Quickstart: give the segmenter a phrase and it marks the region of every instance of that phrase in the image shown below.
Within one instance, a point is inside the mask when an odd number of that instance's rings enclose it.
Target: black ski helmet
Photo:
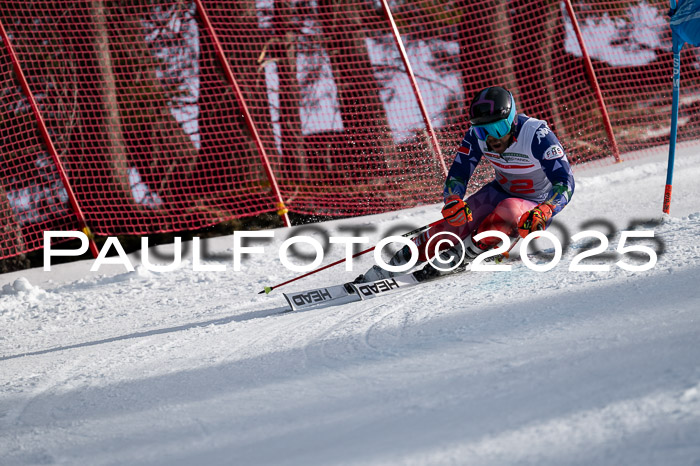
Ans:
[[[483,125],[501,120],[507,120],[509,124],[513,123],[516,114],[515,103],[513,96],[509,91],[502,87],[495,86],[486,88],[478,92],[474,97],[471,103],[469,111],[470,123],[473,125]]]

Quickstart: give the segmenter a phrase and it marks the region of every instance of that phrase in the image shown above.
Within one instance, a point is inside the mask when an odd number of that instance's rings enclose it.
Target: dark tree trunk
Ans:
[[[464,12],[460,23],[459,40],[461,56],[459,61],[464,82],[465,96],[468,104],[476,92],[483,88],[501,83],[503,78],[500,71],[502,64],[494,55],[493,51],[495,46],[492,27],[493,17],[493,12],[496,8],[497,1],[489,0],[479,3],[478,7],[485,15],[474,14],[474,2],[464,0],[460,2],[458,7]]]
[[[350,167],[357,166],[363,169],[356,174],[367,177],[369,173],[383,173],[387,166],[386,160],[395,152],[395,148],[385,110],[380,94],[381,89],[376,80],[365,42],[366,32],[363,26],[363,13],[358,6],[339,0],[319,0],[319,19],[322,25],[325,47],[329,55],[334,79],[336,83],[342,121],[346,138],[346,146],[340,149],[342,153],[350,153],[352,157],[345,161]],[[369,14],[376,14],[373,10]]]
[[[133,198],[128,176],[129,165],[119,110],[116,81],[113,70],[106,19],[105,5],[103,1],[80,2],[72,9],[65,26],[68,30],[77,69],[77,99],[80,105],[70,174],[75,190],[91,228],[98,234],[111,234],[133,231],[134,215],[140,208]],[[81,24],[81,28],[75,28],[75,24]],[[116,208],[122,211],[114,215]]]
[[[274,21],[273,19],[275,35],[271,45],[272,55],[276,63],[279,82],[279,94],[280,98],[279,119],[281,131],[282,165],[282,176],[291,179],[303,179],[306,172],[306,157],[299,110],[302,104],[301,92],[297,76],[297,45],[298,36],[295,28],[290,19],[293,9],[291,5],[291,0],[275,0]]]
[[[552,128],[556,129],[555,119],[553,113],[555,106],[553,95],[550,91],[553,84],[551,78],[551,42],[553,34],[551,22],[545,21],[538,21],[534,19],[549,19],[549,0],[513,0],[511,4],[510,16],[512,40],[515,45],[513,49],[513,63],[519,90],[519,111],[534,117],[548,121]]]
[[[12,208],[8,200],[4,189],[0,185],[0,259],[9,257],[17,256],[24,252],[24,240],[22,234],[22,229],[15,219]],[[9,272],[11,261],[5,262],[0,260],[0,273]]]
[[[269,197],[270,208],[274,207],[274,201],[255,141],[247,126],[234,91],[224,73],[209,32],[201,28],[201,74],[200,113],[203,117],[200,122],[202,144],[200,153],[199,168],[200,175],[207,184],[205,195],[215,194],[218,203],[233,206],[234,198],[238,205],[236,209],[238,214],[242,203],[244,209],[259,211],[264,201],[261,197]],[[273,161],[276,153],[272,129],[264,71],[257,61],[265,48],[265,37],[261,34],[248,34],[258,29],[254,2],[231,1],[205,4],[209,16],[217,14],[213,25],[226,24],[226,31],[215,30],[262,140],[266,154]]]

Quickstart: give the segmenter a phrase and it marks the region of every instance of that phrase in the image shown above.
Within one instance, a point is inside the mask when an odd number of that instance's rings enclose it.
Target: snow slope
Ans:
[[[371,264],[366,260],[356,262],[354,272],[339,266],[261,296],[256,292],[297,275],[280,266],[276,253],[289,232],[280,229],[264,247],[268,254],[250,256],[239,273],[232,269],[232,238],[211,239],[206,246],[215,254],[206,264],[226,266],[225,272],[194,272],[189,258],[179,271],[156,273],[139,266],[132,273],[115,264],[91,274],[92,260],[0,276],[0,463],[4,465],[49,464],[238,464],[242,465],[415,464],[700,464],[700,186],[700,150],[697,146],[678,150],[671,217],[660,217],[665,171],[665,151],[615,165],[576,169],[577,189],[571,204],[556,218],[573,233],[590,228],[611,234],[609,251],[616,249],[620,234],[634,220],[659,240],[644,243],[663,251],[652,270],[628,273],[614,264],[621,257],[591,258],[585,264],[610,264],[609,272],[570,272],[567,266],[584,245],[574,242],[555,269],[540,274],[514,258],[512,271],[466,273],[373,300],[304,312],[288,312],[281,291],[306,289],[351,279]],[[375,242],[392,227],[418,226],[439,218],[439,205],[323,224],[332,234],[349,236],[347,227],[377,227],[370,240]],[[336,245],[326,257],[326,263],[345,255]]]

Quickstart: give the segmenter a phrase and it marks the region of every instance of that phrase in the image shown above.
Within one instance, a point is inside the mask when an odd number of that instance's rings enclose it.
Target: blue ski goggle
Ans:
[[[500,139],[509,133],[512,128],[512,121],[508,121],[508,118],[491,123],[478,125],[472,125],[472,129],[479,140],[486,140],[489,134],[490,135],[495,138]]]

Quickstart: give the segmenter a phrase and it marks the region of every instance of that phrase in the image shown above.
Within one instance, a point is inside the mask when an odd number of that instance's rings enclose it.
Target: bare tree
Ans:
[[[461,52],[460,64],[464,81],[465,95],[469,97],[482,88],[502,82],[502,75],[500,71],[502,63],[493,53],[495,47],[493,25],[493,13],[501,0],[488,0],[476,4],[470,1],[463,0],[459,2],[458,8],[464,12],[459,32],[459,41]],[[475,14],[475,8],[485,11],[483,15]]]
[[[196,83],[188,83],[189,75],[197,72],[198,51],[187,33],[194,21],[194,5],[188,1],[174,3],[159,1],[137,7],[128,2],[114,6],[111,17],[116,27],[110,27],[110,45],[114,61],[128,65],[120,68],[120,78],[116,86],[123,135],[130,160],[138,169],[145,183],[165,200],[168,207],[180,213],[188,206],[190,195],[189,189],[195,184],[193,170],[197,162],[198,152],[193,135],[188,134],[176,115],[184,116],[185,106],[195,106],[198,89],[191,89]],[[196,115],[189,117],[190,122],[196,123]]]
[[[298,22],[294,22],[295,9],[294,0],[274,0],[273,37],[270,42],[271,54],[276,65],[279,87],[279,119],[282,156],[282,173],[285,177],[299,179],[304,177],[306,161],[306,155],[299,109],[302,104],[301,90],[297,77],[297,43],[299,39]]]
[[[377,83],[365,40],[368,31],[364,24],[377,19],[377,12],[365,3],[355,3],[339,0],[318,0],[318,19],[322,28],[324,45],[329,55],[334,79],[336,83],[342,121],[348,145],[342,150],[353,149],[353,160],[348,160],[351,166],[358,162],[364,162],[363,176],[386,169],[386,158],[395,152],[391,131],[380,95],[381,88]]]
[[[65,70],[62,81],[75,86],[76,100],[76,118],[71,133],[73,137],[70,146],[71,157],[68,163],[76,194],[84,208],[85,214],[93,231],[105,233],[128,232],[133,222],[129,214],[139,210],[141,206],[133,199],[128,174],[129,164],[119,105],[118,91],[111,48],[107,7],[104,0],[74,2],[57,24],[57,31],[66,41],[66,56],[70,57],[72,67]],[[115,209],[123,210],[119,215],[113,215]]]
[[[198,195],[198,204],[208,204],[207,210],[220,218],[255,213],[274,207],[276,202],[263,166],[255,139],[249,130],[240,107],[238,99],[223,70],[209,32],[202,29],[201,50],[201,81],[200,112],[203,117],[200,121],[202,146],[200,151],[198,174],[206,183],[207,191]],[[269,106],[264,67],[259,66],[258,60],[264,53],[268,37],[258,29],[255,0],[230,0],[221,2],[206,2],[206,8],[236,81],[240,88],[266,153],[274,162],[275,145]]]
[[[25,252],[24,245],[24,239],[22,235],[22,230],[15,218],[12,207],[2,186],[0,184],[0,259],[12,257],[19,255]],[[4,261],[0,260],[0,274],[9,271],[9,264],[2,265]]]

